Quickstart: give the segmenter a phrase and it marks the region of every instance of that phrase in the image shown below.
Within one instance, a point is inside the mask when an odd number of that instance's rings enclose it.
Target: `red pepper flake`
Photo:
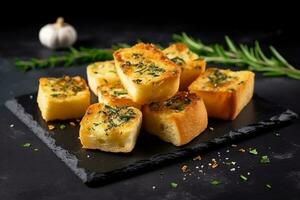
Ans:
[[[193,158],[194,161],[198,160],[202,160],[202,158],[199,154],[198,156]]]
[[[182,172],[184,172],[184,173],[188,171],[188,166],[187,165],[183,165],[181,168]]]

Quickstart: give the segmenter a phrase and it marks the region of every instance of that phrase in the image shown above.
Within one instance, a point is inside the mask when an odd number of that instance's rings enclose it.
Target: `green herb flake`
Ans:
[[[25,143],[21,146],[27,148],[31,146],[31,143]]]
[[[269,190],[270,189],[273,187],[269,184],[266,184],[266,186]]]
[[[217,185],[221,184],[221,181],[217,180],[213,180],[209,183],[212,185]]]
[[[184,59],[181,58],[177,56],[171,59],[171,61],[172,61],[178,65],[181,66],[185,64],[185,63]]]
[[[270,163],[270,160],[268,156],[266,155],[265,155],[261,157],[260,162],[261,163],[265,164],[266,163]]]
[[[170,184],[172,188],[177,188],[178,184],[174,182],[171,182]]]
[[[248,179],[246,176],[242,175],[240,175],[240,177],[243,181],[247,181]]]
[[[117,90],[113,91],[113,95],[116,96],[126,95],[129,94],[125,91],[115,91]]]
[[[250,154],[257,155],[258,153],[257,149],[255,148],[256,149],[251,149],[249,152]]]
[[[64,130],[66,127],[66,125],[62,124],[58,127],[62,130]]]

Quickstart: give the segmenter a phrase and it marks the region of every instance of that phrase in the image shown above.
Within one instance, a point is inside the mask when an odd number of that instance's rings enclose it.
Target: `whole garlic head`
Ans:
[[[73,26],[70,25],[64,22],[64,19],[61,17],[59,17],[56,22],[56,23],[52,24],[48,24],[44,26],[40,29],[39,35],[39,39],[42,44],[47,47],[53,49],[69,47],[73,45],[77,39],[77,35],[76,31]]]

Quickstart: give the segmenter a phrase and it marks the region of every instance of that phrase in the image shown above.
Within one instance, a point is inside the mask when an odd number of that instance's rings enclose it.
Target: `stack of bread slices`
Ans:
[[[72,81],[75,77],[51,78],[41,78],[38,96],[38,103],[43,117],[46,121],[79,117],[83,116],[80,125],[80,138],[83,148],[100,150],[110,152],[130,152],[134,149],[141,127],[148,133],[155,135],[164,141],[179,146],[187,144],[204,131],[208,123],[208,116],[232,121],[248,103],[252,99],[254,84],[254,73],[247,71],[233,71],[226,69],[210,68],[206,70],[206,62],[196,54],[192,52],[183,44],[179,43],[170,45],[167,49],[161,50],[152,44],[139,43],[129,48],[123,48],[114,52],[112,61],[97,62],[89,65],[87,69],[88,84],[91,90],[98,98],[98,103],[89,105],[90,94],[87,86],[81,77],[81,86],[77,88],[76,81]],[[63,107],[68,109],[62,112]],[[61,87],[55,87],[57,83]]]

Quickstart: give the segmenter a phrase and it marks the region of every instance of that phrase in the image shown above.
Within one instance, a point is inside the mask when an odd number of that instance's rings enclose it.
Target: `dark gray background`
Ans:
[[[42,76],[60,76],[65,74],[72,75],[78,74],[85,75],[85,66],[76,66],[68,68],[58,68],[30,71],[25,73],[17,70],[13,64],[13,58],[18,57],[28,58],[33,57],[47,57],[53,53],[40,45],[37,39],[38,29],[42,23],[35,23],[28,25],[15,26],[0,32],[0,86],[1,90],[0,101],[1,105],[0,132],[0,193],[1,199],[28,199],[32,200],[51,199],[284,199],[299,199],[300,189],[300,165],[299,158],[300,152],[299,121],[287,127],[278,130],[279,138],[273,131],[255,138],[239,143],[237,148],[224,147],[208,152],[199,153],[203,156],[203,161],[194,161],[190,158],[178,163],[138,176],[98,188],[88,188],[23,124],[18,121],[3,105],[6,100],[22,94],[26,94],[37,90],[38,78]],[[238,42],[253,43],[257,38],[265,47],[270,44],[274,45],[294,66],[299,66],[300,62],[299,58],[300,48],[294,32],[288,28],[273,27],[265,29],[257,27],[252,29],[225,27],[202,28],[200,23],[194,25],[183,23],[129,23],[114,21],[113,22],[92,20],[85,22],[75,20],[71,22],[78,28],[79,36],[78,46],[107,47],[118,42],[133,42],[139,39],[167,45],[171,40],[172,33],[178,33],[184,31],[206,42],[223,42],[223,35],[228,34]],[[255,89],[255,93],[268,100],[284,105],[296,112],[300,113],[299,97],[300,93],[300,81],[282,77],[274,78],[264,78],[257,74]],[[213,158],[237,162],[235,172],[231,172],[229,167],[222,164],[217,169],[208,169],[208,164]],[[256,148],[260,152],[258,156],[237,152],[238,148]],[[271,164],[263,165],[258,162],[261,155],[268,155],[271,160]],[[186,163],[191,172],[186,174],[186,181],[180,167]],[[209,183],[213,179],[218,179],[223,183],[215,187]],[[243,181],[239,178],[240,174],[246,175],[250,171],[249,181]],[[29,141],[33,146],[25,149],[21,145]],[[171,188],[170,182],[178,182],[178,188]],[[267,182],[273,186],[271,190],[266,188]],[[205,176],[199,170],[203,164]],[[14,123],[13,129],[9,126]],[[39,151],[33,151],[36,147]]]

